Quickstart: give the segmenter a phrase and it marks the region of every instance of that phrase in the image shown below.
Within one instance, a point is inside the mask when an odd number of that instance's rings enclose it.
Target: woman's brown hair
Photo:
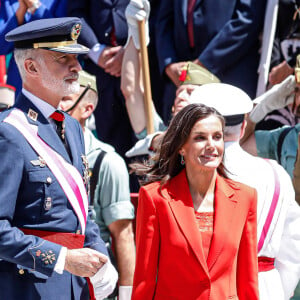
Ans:
[[[190,104],[184,108],[174,116],[164,136],[158,154],[143,165],[134,165],[135,172],[139,175],[145,175],[142,181],[142,185],[156,181],[161,181],[161,185],[165,183],[169,179],[175,177],[185,166],[181,164],[181,158],[179,154],[179,151],[186,142],[196,122],[210,116],[216,116],[221,122],[223,131],[224,133],[225,122],[223,116],[218,113],[214,108],[201,104]],[[218,173],[223,177],[227,178],[226,170],[222,161],[217,169]]]

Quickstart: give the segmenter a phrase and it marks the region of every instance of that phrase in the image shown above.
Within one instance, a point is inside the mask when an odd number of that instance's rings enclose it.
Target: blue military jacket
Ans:
[[[10,113],[10,109],[0,115],[0,154],[1,158],[0,173],[0,299],[31,299],[88,299],[86,280],[72,275],[66,271],[61,275],[53,271],[61,248],[60,245],[47,241],[35,236],[23,234],[19,228],[24,228],[62,232],[77,232],[80,228],[78,219],[67,198],[55,177],[46,165],[35,163],[40,160],[37,154],[17,129],[11,125],[2,121]],[[82,131],[78,122],[66,114],[65,119],[66,128],[65,134],[71,153],[70,157],[53,127],[35,106],[24,95],[20,94],[14,107],[21,109],[27,117],[30,124],[37,127],[40,138],[67,160],[83,175],[85,168],[82,157],[84,153],[84,147]],[[105,246],[99,235],[98,226],[88,218],[86,228],[85,247],[90,247],[107,255]],[[26,115],[30,109],[38,113],[36,121]]]
[[[196,0],[193,15],[193,28],[195,47],[190,48],[187,27],[187,14],[188,0],[165,0],[160,2],[160,7],[156,24],[156,44],[160,70],[163,72],[168,64],[180,61],[199,59],[207,69],[219,77],[222,82],[235,85],[246,91],[251,97],[255,96],[257,80],[257,70],[259,58],[259,35],[262,30],[266,3],[266,0],[232,0],[228,1],[220,0],[208,1]]]

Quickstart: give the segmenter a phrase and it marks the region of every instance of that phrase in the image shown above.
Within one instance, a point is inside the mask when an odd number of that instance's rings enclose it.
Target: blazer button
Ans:
[[[23,269],[19,269],[19,271],[18,271],[20,275],[23,275],[24,274],[24,270]]]

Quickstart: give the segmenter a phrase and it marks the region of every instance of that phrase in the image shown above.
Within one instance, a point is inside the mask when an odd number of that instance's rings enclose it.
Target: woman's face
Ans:
[[[224,145],[222,124],[220,119],[212,115],[208,117],[197,121],[193,127],[187,141],[180,150],[178,153],[184,156],[185,162],[187,168],[193,168],[193,170],[213,170],[217,168],[220,164],[222,160],[224,151]]]

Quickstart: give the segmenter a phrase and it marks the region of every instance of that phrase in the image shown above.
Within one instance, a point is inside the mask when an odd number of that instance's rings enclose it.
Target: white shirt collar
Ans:
[[[22,93],[37,107],[46,119],[48,119],[52,113],[57,109],[53,107],[53,106],[41,99],[31,93],[24,88],[22,88]]]

